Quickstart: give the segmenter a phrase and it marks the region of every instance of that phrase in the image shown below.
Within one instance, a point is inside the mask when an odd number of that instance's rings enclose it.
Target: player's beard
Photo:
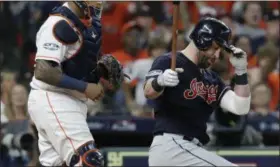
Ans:
[[[199,51],[198,58],[198,67],[201,68],[205,69],[209,68],[211,64],[209,63],[209,59],[211,59],[200,52],[202,51]]]

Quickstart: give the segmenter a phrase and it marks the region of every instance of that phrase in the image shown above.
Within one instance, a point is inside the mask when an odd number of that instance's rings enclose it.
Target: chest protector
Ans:
[[[74,25],[82,36],[82,45],[75,55],[61,63],[62,69],[64,73],[71,77],[89,82],[96,83],[99,81],[99,77],[96,71],[97,61],[99,57],[100,53],[101,41],[101,27],[100,20],[95,18],[92,19],[91,27],[86,27],[74,13],[66,7],[63,6],[56,8],[52,11],[51,15],[59,15],[66,18]],[[70,41],[71,44],[79,40],[78,36],[78,32],[74,31],[72,27],[65,21],[61,21],[56,27],[58,33],[57,37],[64,42],[65,41]],[[66,33],[68,28],[70,33]]]

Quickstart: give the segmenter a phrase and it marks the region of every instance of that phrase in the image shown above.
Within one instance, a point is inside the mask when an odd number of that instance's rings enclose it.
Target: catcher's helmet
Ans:
[[[231,37],[231,29],[223,23],[223,22],[211,17],[208,17],[201,19],[195,27],[193,31],[191,32],[190,37],[194,42],[194,43],[199,50],[206,50],[212,46],[212,42],[216,41],[215,42],[227,51],[231,52],[229,41]]]
[[[100,1],[89,2],[83,1],[74,1],[74,2],[78,7],[79,8],[84,12],[85,16],[89,16],[91,14],[96,17],[100,19],[102,14],[103,3]]]

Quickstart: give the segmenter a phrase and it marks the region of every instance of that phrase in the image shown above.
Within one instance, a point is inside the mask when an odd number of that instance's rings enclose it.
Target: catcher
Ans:
[[[86,121],[87,111],[86,102],[88,98],[94,101],[100,100],[106,91],[113,91],[119,88],[120,84],[123,80],[124,76],[121,65],[112,55],[106,55],[100,56],[101,34],[100,16],[103,3],[97,2],[72,1],[74,2],[67,2],[54,10],[38,31],[36,39],[37,50],[34,76],[30,84],[32,89],[29,96],[28,105],[28,111],[38,130],[40,155],[39,159],[42,166],[60,166],[64,164],[68,166],[93,166],[98,167],[104,165],[103,156],[96,147]]]

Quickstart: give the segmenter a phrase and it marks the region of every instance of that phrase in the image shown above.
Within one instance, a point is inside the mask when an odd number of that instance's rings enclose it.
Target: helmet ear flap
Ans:
[[[212,46],[212,43],[214,39],[213,35],[211,31],[211,30],[206,27],[204,26],[198,26],[200,25],[196,26],[192,33],[191,32],[190,37],[194,42],[196,46],[199,50],[206,50]],[[208,31],[210,30],[210,32]]]

